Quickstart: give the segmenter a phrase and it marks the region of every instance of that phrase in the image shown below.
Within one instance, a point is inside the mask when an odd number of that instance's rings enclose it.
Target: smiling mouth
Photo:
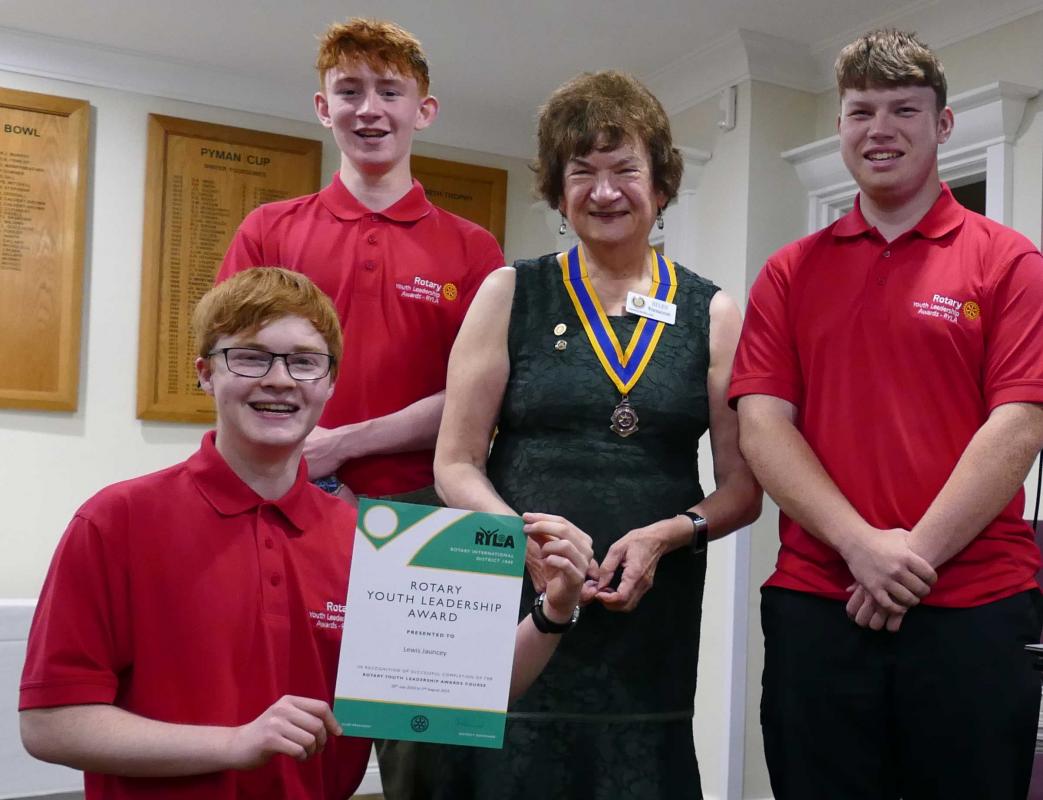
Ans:
[[[296,412],[299,408],[297,405],[288,403],[264,402],[252,402],[247,405],[256,411],[261,412],[287,414]]]
[[[590,216],[602,219],[612,219],[619,218],[629,213],[621,209],[620,211],[593,211],[589,212]]]
[[[382,138],[388,134],[388,131],[372,130],[365,129],[354,131],[355,135],[361,138],[372,139],[377,139]]]
[[[897,151],[877,151],[865,155],[866,159],[872,162],[883,162],[895,160],[901,157],[903,154]]]

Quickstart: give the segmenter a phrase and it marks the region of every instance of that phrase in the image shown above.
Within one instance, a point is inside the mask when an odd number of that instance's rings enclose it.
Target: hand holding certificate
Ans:
[[[557,516],[526,515],[524,528],[521,518],[372,500],[361,500],[355,541],[335,697],[335,713],[346,734],[500,748],[513,669],[517,671],[512,685],[531,682],[552,654],[558,637],[539,633],[528,618],[517,629],[519,652],[515,653],[516,627],[527,532],[537,538],[548,575],[548,613],[559,617],[576,606],[591,554],[589,537]]]

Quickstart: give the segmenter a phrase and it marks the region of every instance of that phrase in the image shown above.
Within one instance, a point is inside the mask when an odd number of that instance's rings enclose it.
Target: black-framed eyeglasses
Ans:
[[[230,372],[243,377],[259,378],[267,375],[276,359],[282,359],[291,378],[300,381],[320,380],[329,374],[335,360],[331,354],[316,352],[276,353],[254,348],[230,347],[216,350],[207,354],[211,357],[219,355],[224,356],[226,366]]]

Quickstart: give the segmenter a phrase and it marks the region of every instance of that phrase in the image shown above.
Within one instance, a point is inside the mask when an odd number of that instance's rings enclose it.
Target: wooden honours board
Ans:
[[[0,407],[58,410],[73,410],[77,408],[89,126],[89,102],[0,88],[0,365]]]
[[[246,214],[260,204],[315,192],[319,189],[322,142],[150,114],[149,120],[138,381],[138,417],[144,419],[208,423],[214,419],[212,401],[199,389],[193,364],[196,351],[190,328],[192,309],[204,293],[210,288],[233,235]]]
[[[427,197],[433,204],[482,226],[496,238],[502,250],[505,239],[506,192],[508,175],[505,170],[419,156],[411,156],[412,175],[423,185]]]

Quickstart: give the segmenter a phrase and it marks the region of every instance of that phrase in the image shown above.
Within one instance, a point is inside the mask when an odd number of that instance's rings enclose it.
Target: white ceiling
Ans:
[[[672,112],[754,72],[750,59],[737,61],[724,52],[754,37],[790,68],[778,70],[779,82],[819,91],[828,86],[828,67],[838,47],[864,29],[886,24],[915,29],[937,47],[1043,8],[1041,0],[753,0],[514,0],[364,0],[360,2],[252,0],[90,0],[0,0],[0,68],[310,120],[315,37],[329,22],[356,15],[392,18],[419,36],[432,65],[432,90],[442,102],[442,115],[425,140],[509,155],[530,155],[534,110],[555,86],[581,70],[624,69],[651,83]]]

